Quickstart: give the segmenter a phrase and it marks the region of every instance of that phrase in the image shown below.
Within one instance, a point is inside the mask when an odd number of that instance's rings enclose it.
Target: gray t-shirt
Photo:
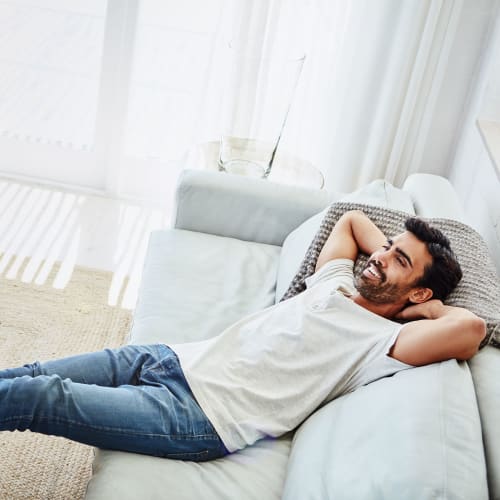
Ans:
[[[358,305],[348,297],[355,293],[353,282],[353,260],[338,259],[327,263],[316,273],[306,280],[307,289],[294,297],[246,317],[229,327],[216,337],[200,342],[170,345],[178,356],[186,378],[196,399],[219,434],[227,449],[231,452],[245,447],[266,436],[277,437],[295,428],[319,407],[335,398],[373,381],[412,367],[389,356],[389,352],[399,333],[402,325],[377,315]]]

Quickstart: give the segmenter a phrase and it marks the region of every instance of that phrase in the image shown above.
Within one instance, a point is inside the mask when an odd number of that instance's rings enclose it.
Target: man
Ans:
[[[173,345],[128,346],[0,371],[0,430],[26,430],[58,435],[95,446],[187,460],[210,460],[242,448],[266,436],[278,436],[296,427],[320,406],[361,386],[409,368],[452,358],[464,360],[473,356],[485,334],[485,322],[465,309],[443,305],[442,301],[461,279],[461,270],[445,236],[419,219],[408,218],[405,232],[389,240],[361,211],[351,211],[343,215],[336,224],[319,257],[315,274],[306,280],[307,289],[295,297],[243,318],[216,337],[202,342]],[[370,255],[368,264],[356,280],[353,275],[353,263],[360,251]],[[409,321],[403,325],[394,318]]]

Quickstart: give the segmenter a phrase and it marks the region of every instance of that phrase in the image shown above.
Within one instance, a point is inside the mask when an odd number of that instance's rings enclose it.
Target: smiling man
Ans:
[[[360,211],[350,211],[340,218],[320,254],[315,274],[306,279],[307,289],[294,297],[243,318],[214,337],[200,342],[172,345],[133,345],[0,371],[0,430],[26,430],[62,436],[94,446],[179,459],[203,461],[223,456],[269,436],[277,437],[295,428],[319,407],[340,396],[379,379],[413,367],[452,358],[463,360],[474,356],[486,332],[484,321],[465,309],[443,305],[442,301],[461,279],[461,270],[445,235],[421,220],[412,217],[406,221],[406,231],[389,239]],[[356,279],[352,269],[359,252],[371,255],[365,268]]]
[[[388,239],[362,211],[350,211],[343,215],[335,226],[318,259],[316,271],[328,262],[344,258],[354,261],[360,250],[371,256],[361,275],[353,282],[357,292],[351,296],[352,300],[368,310],[389,319],[415,320],[403,327],[390,353],[394,358],[413,365],[421,365],[452,358],[463,360],[473,356],[486,333],[484,321],[468,310],[456,307],[445,306],[442,302],[460,281],[462,274],[459,263],[451,249],[448,237],[419,218],[408,218],[405,224],[406,232]]]

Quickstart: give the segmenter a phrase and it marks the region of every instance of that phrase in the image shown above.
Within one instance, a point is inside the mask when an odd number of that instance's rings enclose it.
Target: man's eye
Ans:
[[[391,248],[393,243],[392,240],[387,240],[387,241],[382,247],[383,249],[388,250]]]
[[[404,267],[406,264],[406,262],[401,257],[397,257],[397,261]]]

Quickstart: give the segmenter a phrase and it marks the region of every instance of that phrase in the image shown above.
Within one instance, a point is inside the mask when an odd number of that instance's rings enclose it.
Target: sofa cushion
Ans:
[[[500,351],[490,346],[486,346],[468,362],[471,371],[476,393],[481,421],[488,474],[488,485],[491,499],[500,499],[500,417]]]
[[[93,476],[87,488],[86,500],[156,500],[162,498],[176,500],[191,500],[195,499],[212,500],[280,500],[282,493],[291,440],[290,434],[275,440],[263,440],[246,449],[217,460],[206,462],[186,462],[129,453],[105,450],[98,450],[93,465]]]
[[[310,244],[318,230],[329,208],[329,207],[308,219],[287,236],[283,244],[280,260],[276,288],[276,303],[282,298],[301,264]],[[338,201],[369,204],[374,206],[397,209],[413,215],[415,213],[410,195],[404,191],[383,180],[376,180],[371,183],[351,193],[346,194],[339,198]]]
[[[431,498],[487,500],[488,496],[480,423],[474,391],[467,363],[451,360],[400,372],[392,377],[381,379],[333,401],[311,416],[296,432],[292,446],[283,500],[322,500],[329,497],[338,500],[418,500]]]
[[[230,238],[176,229],[152,232],[144,266],[140,292],[129,341],[134,344],[161,342],[173,344],[201,340],[217,335],[225,328],[245,315],[272,305],[274,300],[276,275],[280,250],[278,246],[248,242]]]

